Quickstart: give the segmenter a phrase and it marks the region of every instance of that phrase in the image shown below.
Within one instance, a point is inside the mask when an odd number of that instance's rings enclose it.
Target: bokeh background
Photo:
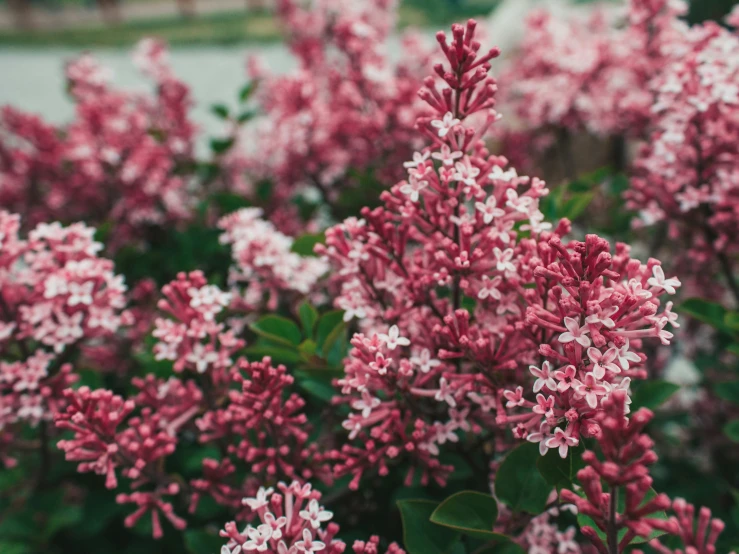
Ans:
[[[222,123],[209,112],[210,105],[226,102],[243,83],[245,76],[244,63],[250,53],[258,53],[272,72],[280,73],[293,67],[293,61],[281,40],[280,29],[273,14],[274,0],[0,0],[0,105],[11,104],[23,110],[35,112],[54,124],[66,122],[72,117],[73,106],[64,93],[63,63],[86,50],[93,51],[101,63],[113,70],[116,84],[132,88],[146,86],[143,78],[130,61],[130,48],[141,38],[151,36],[163,38],[172,46],[172,68],[192,89],[196,105],[194,119],[205,131],[216,132]],[[598,5],[619,9],[620,1],[567,0],[400,0],[398,28],[415,27],[430,34],[452,22],[474,17],[486,21],[492,41],[503,48],[504,53],[513,49],[526,12],[538,6],[561,10],[572,9],[586,10]],[[691,21],[719,20],[737,3],[733,0],[691,0]],[[349,2],[373,2],[369,0],[345,0]]]

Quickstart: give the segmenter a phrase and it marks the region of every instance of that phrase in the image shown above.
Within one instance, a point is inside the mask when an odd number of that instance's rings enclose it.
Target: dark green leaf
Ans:
[[[577,471],[585,466],[582,460],[582,454],[585,449],[582,442],[575,447],[568,449],[568,453],[566,458],[562,458],[559,454],[557,449],[550,449],[545,456],[539,458],[536,464],[539,471],[547,483],[558,489],[570,487],[575,478]]]
[[[723,428],[724,434],[728,437],[734,442],[739,442],[739,419],[733,419],[726,424]]]
[[[228,107],[223,104],[213,104],[210,109],[212,113],[221,119],[228,119],[229,115],[229,111]]]
[[[738,333],[739,333],[739,312],[735,311],[727,312],[724,317],[724,323],[726,327]]]
[[[714,390],[717,395],[721,398],[733,403],[739,404],[739,381],[729,382],[719,383],[714,386]]]
[[[729,330],[724,323],[724,319],[726,315],[726,308],[717,303],[699,298],[691,298],[686,300],[678,306],[678,311],[709,325],[717,329],[725,332]]]
[[[540,456],[537,444],[527,442],[520,445],[508,454],[498,471],[495,482],[495,491],[498,498],[504,502],[514,511],[518,512],[523,511],[534,514],[542,513],[546,505],[546,501],[553,487],[549,485],[537,468],[537,462]]]
[[[425,500],[401,500],[396,503],[400,510],[403,528],[403,540],[406,551],[410,554],[449,554],[459,539],[459,533],[447,528],[433,524],[429,518],[438,505],[437,502]]]
[[[653,410],[657,408],[671,397],[675,393],[680,389],[679,385],[662,380],[653,380],[642,382],[633,387],[631,408],[633,412],[642,406]]]
[[[266,315],[249,327],[257,334],[275,342],[291,346],[295,346],[299,345],[302,339],[302,334],[298,326],[292,321],[284,317],[273,315]]]
[[[338,328],[346,326],[345,322],[343,321],[344,311],[340,310],[328,312],[321,316],[318,322],[316,332],[316,340],[319,350],[323,352],[325,351],[326,342],[329,336]]]
[[[497,538],[503,538],[503,536],[493,532],[493,527],[498,515],[497,503],[492,496],[478,492],[470,491],[462,491],[449,497],[440,504],[430,516],[431,522],[483,540],[491,540]]]
[[[239,98],[240,102],[245,102],[253,93],[256,89],[257,81],[253,81],[248,83],[242,87],[239,93]]]
[[[223,193],[216,193],[210,196],[210,201],[218,207],[219,211],[223,214],[228,214],[242,208],[249,207],[251,204],[246,198],[238,194],[222,192]]]
[[[325,243],[325,234],[321,233],[316,234],[305,234],[295,239],[292,246],[291,251],[304,256],[316,256],[314,249],[315,245]]]
[[[256,110],[246,110],[242,112],[241,112],[237,118],[238,123],[244,123],[252,119],[256,116]]]
[[[317,310],[307,302],[305,302],[300,305],[298,310],[301,323],[304,333],[307,338],[312,338],[315,325],[318,319],[319,315]]]
[[[221,551],[221,547],[224,543],[224,539],[219,537],[218,533],[209,533],[206,531],[198,529],[192,529],[184,531],[184,541],[188,552],[192,554],[216,554]]]
[[[227,138],[223,139],[211,139],[210,144],[211,150],[216,154],[222,154],[229,150],[233,145],[235,141],[233,138]]]

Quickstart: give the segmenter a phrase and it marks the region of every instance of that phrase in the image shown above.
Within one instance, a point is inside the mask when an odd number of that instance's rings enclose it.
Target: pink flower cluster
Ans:
[[[535,271],[537,294],[529,294],[525,318],[528,334],[539,343],[540,367],[532,365],[529,369],[536,379],[533,386],[536,401],[526,400],[523,385],[504,392],[508,413],[499,415],[498,422],[515,425],[514,432],[517,436],[539,444],[542,456],[550,448],[557,448],[563,458],[570,447],[579,444],[579,436],[597,436],[600,430],[593,418],[602,410],[602,405],[616,389],[628,392],[631,379],[646,377],[642,365],[647,356],[640,352],[644,338],[656,338],[668,345],[673,334],[665,328],[668,324],[676,325],[677,315],[671,312],[672,302],[660,313],[660,295],[675,293],[681,282],[674,278],[666,279],[658,260],[650,259],[647,265],[630,258],[628,246],[619,243],[614,257],[610,254],[608,242],[594,235],[588,235],[585,242],[573,241],[565,247],[556,237],[548,241],[549,251]],[[522,407],[526,413],[510,415]]]
[[[309,483],[302,484],[296,480],[289,484],[282,482],[277,483],[278,493],[272,488],[260,487],[255,497],[244,498],[244,504],[249,507],[250,512],[258,518],[259,522],[256,526],[249,524],[239,533],[235,522],[227,523],[221,532],[221,536],[230,540],[221,550],[221,554],[244,554],[248,552],[263,552],[267,554],[295,554],[304,553],[339,554],[345,551],[346,547],[345,543],[335,538],[340,526],[334,523],[329,523],[334,514],[319,504],[321,493],[313,489]],[[377,554],[379,550],[378,537],[373,537],[368,541],[355,541],[352,550],[355,554]],[[386,554],[404,554],[403,550],[394,543],[387,549]]]
[[[185,528],[186,521],[175,513],[175,504],[194,512],[204,494],[229,508],[240,518],[244,517],[241,498],[254,493],[257,483],[278,478],[332,481],[320,444],[308,441],[310,426],[303,412],[305,401],[297,394],[289,392],[294,380],[284,366],[272,366],[270,358],[250,363],[237,355],[245,342],[218,321],[229,302],[229,295],[208,284],[200,272],[179,275],[177,279],[163,288],[164,299],[159,302],[159,309],[172,318],[157,318],[153,334],[158,340],[153,349],[158,359],[171,361],[175,376],[164,378],[148,375],[131,381],[137,392],[128,399],[103,389],[91,390],[86,387],[65,390],[66,409],[55,417],[58,429],[73,431],[72,438],[58,441],[68,460],[78,462],[78,471],[105,475],[107,488],[119,488],[119,474],[126,478],[134,492],[118,494],[118,503],[134,503],[137,508],[125,521],[131,527],[147,513],[151,514],[155,539],[162,535],[159,515],[164,515],[177,529]],[[203,459],[202,472],[188,482],[167,470],[165,461],[179,446],[191,444],[194,440],[203,445],[212,445],[218,449],[220,457]]]
[[[298,58],[299,68],[287,75],[272,76],[256,69],[251,76],[258,81],[257,97],[266,116],[247,129],[242,148],[234,148],[225,163],[239,172],[246,170],[251,180],[268,179],[273,183],[276,199],[283,200],[309,188],[315,189],[330,203],[335,201],[341,189],[358,185],[362,175],[378,172],[374,178],[394,180],[398,178],[397,169],[410,153],[414,139],[413,127],[419,108],[416,92],[421,84],[415,62],[421,67],[420,56],[405,56],[415,64],[393,67],[386,52],[388,35],[394,28],[395,0],[383,0],[369,4],[328,0],[315,3],[308,9],[295,0],[280,0],[277,5],[291,52]],[[417,43],[408,39],[405,46],[415,54],[420,50]]]
[[[629,418],[625,417],[627,397],[623,390],[612,394],[597,417],[601,431],[596,438],[604,459],[587,450],[582,457],[588,465],[576,474],[582,486],[582,495],[566,489],[561,492],[561,500],[575,505],[580,513],[591,518],[600,531],[590,526],[581,527],[582,533],[587,536],[601,554],[623,551],[635,538],[648,538],[654,532],[678,536],[684,544],[684,550],[675,550],[663,546],[660,539],[652,539],[648,544],[662,554],[688,552],[699,554],[716,554],[716,541],[725,524],[711,517],[710,509],[704,508],[700,510],[697,527],[694,526],[694,507],[679,498],[672,503],[666,495],[654,493],[648,467],[656,461],[657,457],[653,450],[654,442],[641,431],[652,418],[652,413],[647,408],[641,408]],[[663,511],[672,506],[677,516],[666,518]],[[626,495],[622,505],[618,500],[620,490]],[[608,492],[603,490],[604,485],[608,486]]]
[[[326,273],[328,266],[316,257],[305,257],[291,251],[294,242],[293,238],[281,233],[271,222],[261,218],[263,211],[258,208],[244,208],[222,218],[217,225],[225,231],[220,238],[221,243],[230,244],[234,263],[230,273],[229,280],[234,287],[239,288],[245,304],[252,309],[260,307],[265,295],[269,297],[268,305],[275,307],[280,295],[305,295],[311,292],[319,278]]]
[[[62,391],[76,380],[69,362],[73,361],[81,346],[109,338],[128,319],[123,311],[126,290],[122,277],[114,275],[112,262],[96,255],[103,246],[92,238],[95,230],[79,223],[64,227],[57,223],[37,225],[24,240],[20,235],[21,216],[0,211],[0,393],[2,400],[0,411],[0,434],[13,436],[13,427],[23,422],[34,425],[51,419],[63,405]]]
[[[708,262],[718,260],[735,298],[739,301],[739,286],[732,275],[730,257],[739,251],[737,216],[739,208],[739,173],[736,169],[739,152],[736,147],[739,130],[739,57],[735,54],[739,48],[739,37],[716,24],[706,23],[686,31],[681,48],[650,83],[650,90],[655,98],[648,140],[642,147],[635,161],[635,176],[627,193],[628,206],[639,211],[641,223],[647,226],[665,220],[670,239],[679,239],[690,248],[690,263],[683,263],[686,273],[696,273],[696,260]]]
[[[23,215],[29,225],[48,220],[74,221],[80,219],[93,223],[110,223],[115,228],[110,237],[115,247],[130,239],[145,236],[149,228],[175,224],[190,215],[189,182],[183,169],[192,165],[195,128],[189,118],[191,103],[188,88],[172,74],[167,64],[166,49],[162,43],[147,38],[138,46],[135,58],[156,84],[156,95],[127,92],[111,87],[106,71],[89,55],[84,55],[68,65],[66,72],[71,95],[76,107],[76,117],[70,124],[59,128],[46,124],[36,117],[5,106],[0,114],[0,204]]]
[[[351,475],[354,488],[367,470],[388,474],[390,462],[408,461],[407,483],[420,474],[421,484],[432,478],[442,485],[451,468],[439,463],[440,449],[460,447],[466,435],[503,436],[505,426],[513,426],[517,437],[540,441],[543,449],[558,448],[563,457],[583,433],[589,437],[598,431],[591,418],[601,410],[601,401],[617,388],[628,388],[630,378],[644,376],[638,367],[645,357],[640,351],[642,338],[655,337],[668,344],[671,334],[665,327],[676,318],[669,310],[659,313],[659,295],[674,292],[680,281],[666,278],[656,259],[646,264],[630,259],[627,246],[619,245],[613,257],[608,242],[592,234],[585,242],[561,242],[570,225],[563,220],[554,231],[538,209],[539,198],[548,193],[542,180],[519,176],[504,158],[491,156],[480,139],[498,116],[493,108],[496,84],[487,74],[498,50],[479,55],[480,44],[474,39],[475,23],[471,21],[465,26],[455,25],[450,43],[442,33],[437,37],[450,67],[437,65],[434,72],[446,86],[439,91],[431,77],[420,94],[437,115],[418,118],[418,128],[433,143],[405,164],[409,177],[381,196],[386,206],[362,212],[363,220],[351,219],[328,230],[326,246],[316,248],[337,268],[336,283],[342,287],[334,305],[345,310],[345,320],[357,317],[364,332],[355,335],[340,385],[342,398],[353,410],[344,424],[351,440],[336,453],[336,476]],[[531,366],[536,380],[531,386],[522,367],[541,358],[542,368]]]
[[[520,51],[511,59],[501,79],[506,85],[504,102],[510,105],[521,124],[528,130],[544,131],[544,137],[553,130],[587,131],[597,135],[638,134],[649,120],[653,97],[647,85],[660,66],[666,54],[665,43],[680,34],[684,26],[676,17],[686,12],[686,5],[679,0],[631,0],[628,9],[628,25],[617,25],[618,19],[596,9],[589,17],[575,16],[570,19],[557,18],[544,10],[536,10],[529,15]]]

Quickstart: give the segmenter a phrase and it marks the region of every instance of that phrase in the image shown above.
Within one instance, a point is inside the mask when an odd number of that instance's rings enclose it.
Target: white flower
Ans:
[[[320,541],[314,541],[311,532],[307,528],[303,530],[303,541],[297,541],[294,545],[297,550],[309,554],[323,550],[325,548],[325,544]]]
[[[420,180],[416,177],[412,175],[409,182],[407,182],[400,187],[400,192],[409,196],[412,202],[417,202],[419,199],[421,189],[422,190],[428,186],[428,182],[424,180]]]
[[[243,504],[248,506],[252,511],[256,511],[261,508],[268,505],[269,501],[269,497],[275,490],[271,487],[265,489],[264,487],[260,487],[255,498],[244,498],[242,501]]]
[[[261,524],[256,528],[249,526],[246,530],[249,539],[242,546],[245,551],[252,551],[265,552],[270,547],[269,542],[272,537],[272,528],[266,524]]]
[[[319,529],[322,523],[332,520],[333,512],[326,510],[318,504],[317,499],[312,499],[309,503],[307,509],[299,512],[300,517],[308,521],[313,528],[314,529]]]
[[[438,129],[438,136],[442,137],[446,136],[451,129],[462,122],[459,119],[455,118],[451,112],[448,112],[444,115],[442,120],[435,120],[431,121],[431,126]]]
[[[681,286],[681,282],[676,277],[665,279],[664,271],[660,265],[655,265],[653,268],[653,277],[648,279],[647,283],[651,286],[664,289],[668,294],[676,294],[676,287]]]
[[[410,345],[409,339],[404,337],[400,337],[399,329],[397,325],[394,325],[389,329],[388,334],[379,334],[378,337],[385,342],[388,349],[393,350],[398,346],[406,346]]]

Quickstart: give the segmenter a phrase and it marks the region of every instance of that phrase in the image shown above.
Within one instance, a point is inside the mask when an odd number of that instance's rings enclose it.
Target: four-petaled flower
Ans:
[[[459,119],[455,118],[451,112],[447,112],[441,120],[431,120],[431,126],[438,129],[438,136],[442,138],[446,136],[452,128],[461,123]]]
[[[384,341],[388,349],[393,350],[398,346],[406,346],[410,345],[410,339],[403,337],[401,337],[399,329],[397,325],[393,325],[389,330],[387,334],[378,334],[378,338]]]
[[[681,286],[681,282],[675,277],[667,279],[665,277],[664,271],[660,265],[655,265],[652,270],[654,276],[648,279],[647,284],[653,287],[664,289],[668,294],[676,294],[676,287]]]
[[[558,448],[559,452],[561,458],[566,458],[569,447],[573,447],[579,445],[579,440],[576,438],[571,436],[571,431],[569,428],[565,431],[560,428],[556,428],[553,435],[546,440],[546,446],[549,448]]]
[[[587,325],[580,326],[578,321],[576,319],[569,317],[564,317],[564,323],[567,331],[561,334],[560,335],[558,340],[562,343],[569,343],[575,341],[583,347],[588,347],[591,343],[590,338],[586,335],[590,332]]]

